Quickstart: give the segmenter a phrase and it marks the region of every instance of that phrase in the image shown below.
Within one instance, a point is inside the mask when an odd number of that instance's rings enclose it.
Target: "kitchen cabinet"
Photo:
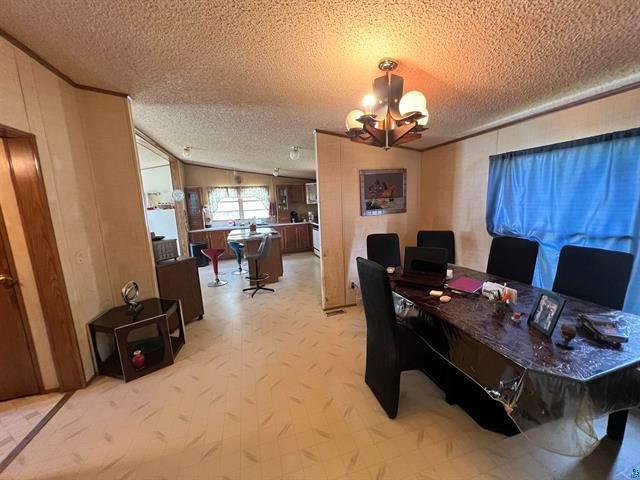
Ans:
[[[203,202],[202,187],[185,187],[184,191],[186,199],[189,228],[191,230],[204,229],[204,218],[202,210]]]
[[[306,203],[309,204],[316,204],[318,203],[317,198],[317,184],[315,183],[307,183],[306,185],[305,183],[306,199]]]
[[[283,235],[283,246],[284,252],[293,252],[298,251],[298,246],[297,227],[285,227],[282,229]]]
[[[287,188],[289,200],[289,204],[294,203],[298,204],[302,203],[302,204],[306,203],[306,196],[305,185],[301,184],[297,184],[295,185],[288,185]]]
[[[207,231],[190,233],[189,236],[191,242],[203,242],[207,243],[207,248],[217,248],[224,249],[225,253],[220,258],[222,259],[235,258],[235,252],[228,246],[227,239],[229,232],[233,229],[226,229],[224,230]]]
[[[312,250],[311,234],[310,230],[311,230],[310,224],[306,223],[295,227],[296,233],[296,244],[298,251],[308,251]]]
[[[311,230],[310,232],[311,225],[305,222],[305,223],[292,224],[273,228],[280,234],[282,239],[281,241],[283,253],[290,253],[306,251],[311,251],[312,249]]]

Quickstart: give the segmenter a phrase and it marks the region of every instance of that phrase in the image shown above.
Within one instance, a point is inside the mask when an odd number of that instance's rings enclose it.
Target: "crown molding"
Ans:
[[[83,90],[126,98],[131,97],[128,94],[81,84],[78,83],[45,60],[27,46],[5,31],[0,28],[0,36],[27,55],[73,87]]]

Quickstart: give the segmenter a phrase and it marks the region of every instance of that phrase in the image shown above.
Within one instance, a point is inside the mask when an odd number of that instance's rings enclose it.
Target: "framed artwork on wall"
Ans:
[[[380,169],[376,170],[360,170],[361,216],[371,216],[406,212],[406,169]]]

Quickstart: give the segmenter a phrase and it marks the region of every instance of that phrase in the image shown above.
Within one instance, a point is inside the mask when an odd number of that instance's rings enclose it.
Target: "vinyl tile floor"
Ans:
[[[0,462],[25,438],[42,419],[62,398],[64,394],[58,393],[48,393],[50,394],[37,395],[4,401],[0,403]]]
[[[212,276],[211,268],[199,269],[206,310],[204,320],[187,326],[187,342],[174,365],[127,384],[115,379],[100,377],[84,390],[78,390],[2,475],[0,479],[183,480],[224,479],[228,480],[317,479],[407,480],[630,479],[640,464],[640,421],[632,415],[621,447],[605,438],[591,455],[585,458],[563,457],[535,447],[522,435],[507,438],[482,429],[457,407],[446,404],[443,393],[418,371],[403,374],[398,418],[388,419],[363,381],[366,327],[362,307],[345,308],[345,314],[327,317],[320,307],[319,260],[311,254],[304,253],[285,256],[285,276],[274,286],[276,293],[259,292],[253,300],[240,291],[247,281],[233,274],[234,261],[221,262],[227,286],[208,289]]]

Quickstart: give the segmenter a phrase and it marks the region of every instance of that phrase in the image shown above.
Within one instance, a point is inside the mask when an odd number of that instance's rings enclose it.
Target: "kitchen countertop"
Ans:
[[[277,231],[269,227],[265,227],[263,228],[257,228],[257,232],[248,232],[243,229],[237,229],[231,230],[228,236],[228,241],[238,241],[257,240],[261,240],[266,235],[270,235],[274,238],[281,238]]]
[[[250,229],[249,225],[244,226],[222,226],[206,228],[205,229],[189,230],[189,233],[200,233],[216,231],[236,230],[245,229]],[[285,223],[265,224],[261,224],[257,225],[258,229],[263,228],[281,227],[285,227],[297,225],[303,225],[307,224],[312,225],[319,225],[314,222],[298,222],[296,223]]]

